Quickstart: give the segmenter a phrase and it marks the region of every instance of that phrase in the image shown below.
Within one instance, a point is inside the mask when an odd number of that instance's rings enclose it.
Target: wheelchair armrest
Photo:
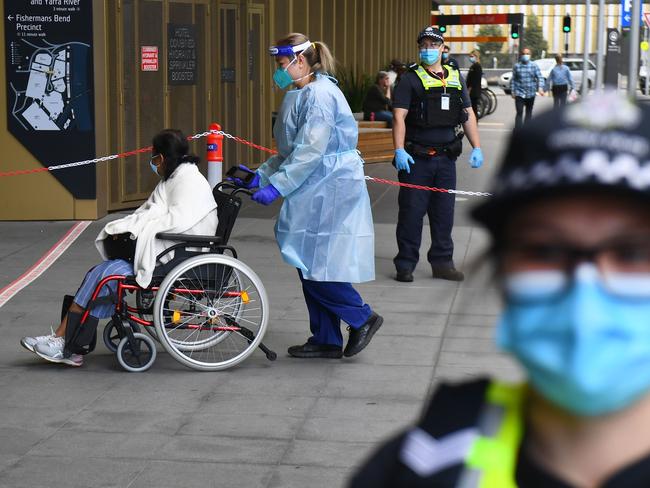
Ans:
[[[197,235],[185,234],[163,233],[157,233],[156,238],[164,240],[178,241],[190,244],[221,244],[223,240],[221,236],[211,236]]]

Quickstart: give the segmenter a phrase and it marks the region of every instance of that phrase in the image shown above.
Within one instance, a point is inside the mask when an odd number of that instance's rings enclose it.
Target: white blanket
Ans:
[[[107,223],[95,240],[95,245],[103,259],[107,259],[104,249],[103,240],[109,236],[124,233],[131,233],[134,239],[137,239],[134,263],[137,284],[146,288],[151,281],[153,271],[156,264],[156,255],[175,243],[154,238],[156,234],[162,232],[201,235],[215,235],[218,220],[215,201],[209,184],[200,172],[195,164],[185,163],[179,166],[168,180],[158,183],[148,200],[132,214],[120,219]],[[162,258],[161,262],[168,262],[173,256],[173,251]]]

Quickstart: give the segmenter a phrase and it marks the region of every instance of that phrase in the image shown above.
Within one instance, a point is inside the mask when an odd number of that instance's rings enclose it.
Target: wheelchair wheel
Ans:
[[[228,368],[241,362],[254,352],[262,340],[268,324],[268,299],[264,288],[259,278],[249,266],[230,256],[215,254],[207,254],[194,257],[180,263],[165,277],[157,293],[153,309],[157,335],[164,348],[182,364],[197,370],[214,371]]]
[[[104,328],[103,333],[103,340],[105,345],[111,352],[115,353],[122,338],[119,333],[115,324],[113,320],[111,319]],[[139,332],[139,327],[135,324],[126,325],[131,327],[134,332]]]
[[[118,361],[125,370],[131,372],[142,372],[148,370],[154,363],[156,356],[156,349],[154,341],[148,335],[141,333],[133,333],[134,341],[130,341],[128,336],[123,337],[119,343],[116,352]]]

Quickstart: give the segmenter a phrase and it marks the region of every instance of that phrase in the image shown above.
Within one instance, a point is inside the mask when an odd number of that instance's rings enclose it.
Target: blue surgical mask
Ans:
[[[530,60],[530,55],[521,55],[521,61],[525,63],[529,62]]]
[[[149,163],[152,170],[157,176],[159,176],[158,171],[158,167],[153,163],[153,159],[155,158],[151,158]]]
[[[289,87],[294,81],[290,74],[288,72],[288,67],[296,61],[297,57],[293,57],[295,58],[288,64],[286,68],[278,67],[275,71],[273,75],[273,80],[278,87],[283,90]]]
[[[637,297],[618,297],[607,291],[595,265],[586,262],[577,267],[573,282],[567,292],[553,299],[541,300],[530,299],[556,286],[555,280],[541,272],[523,273],[506,278],[506,307],[497,329],[497,344],[515,356],[527,372],[532,386],[548,400],[566,410],[579,415],[595,416],[624,409],[650,391],[650,300]]]
[[[472,56],[470,56],[469,59],[470,63],[474,63],[476,62],[476,58]]]
[[[431,65],[435,64],[438,60],[440,55],[440,49],[427,48],[425,49],[420,49],[419,54],[420,61],[426,65]]]
[[[443,51],[442,55],[442,59],[445,60],[447,60],[449,57],[449,53]]]

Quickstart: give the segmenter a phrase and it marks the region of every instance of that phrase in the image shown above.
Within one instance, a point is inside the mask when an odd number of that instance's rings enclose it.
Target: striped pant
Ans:
[[[119,259],[114,260],[107,260],[89,270],[84,279],[74,298],[74,303],[85,309],[100,281],[106,277],[112,275],[134,275],[134,268],[129,262]],[[111,303],[95,305],[90,312],[91,316],[101,319],[111,317],[115,309],[115,305]],[[116,291],[117,285],[117,281],[111,281],[101,288],[101,290],[97,297],[107,296]]]

